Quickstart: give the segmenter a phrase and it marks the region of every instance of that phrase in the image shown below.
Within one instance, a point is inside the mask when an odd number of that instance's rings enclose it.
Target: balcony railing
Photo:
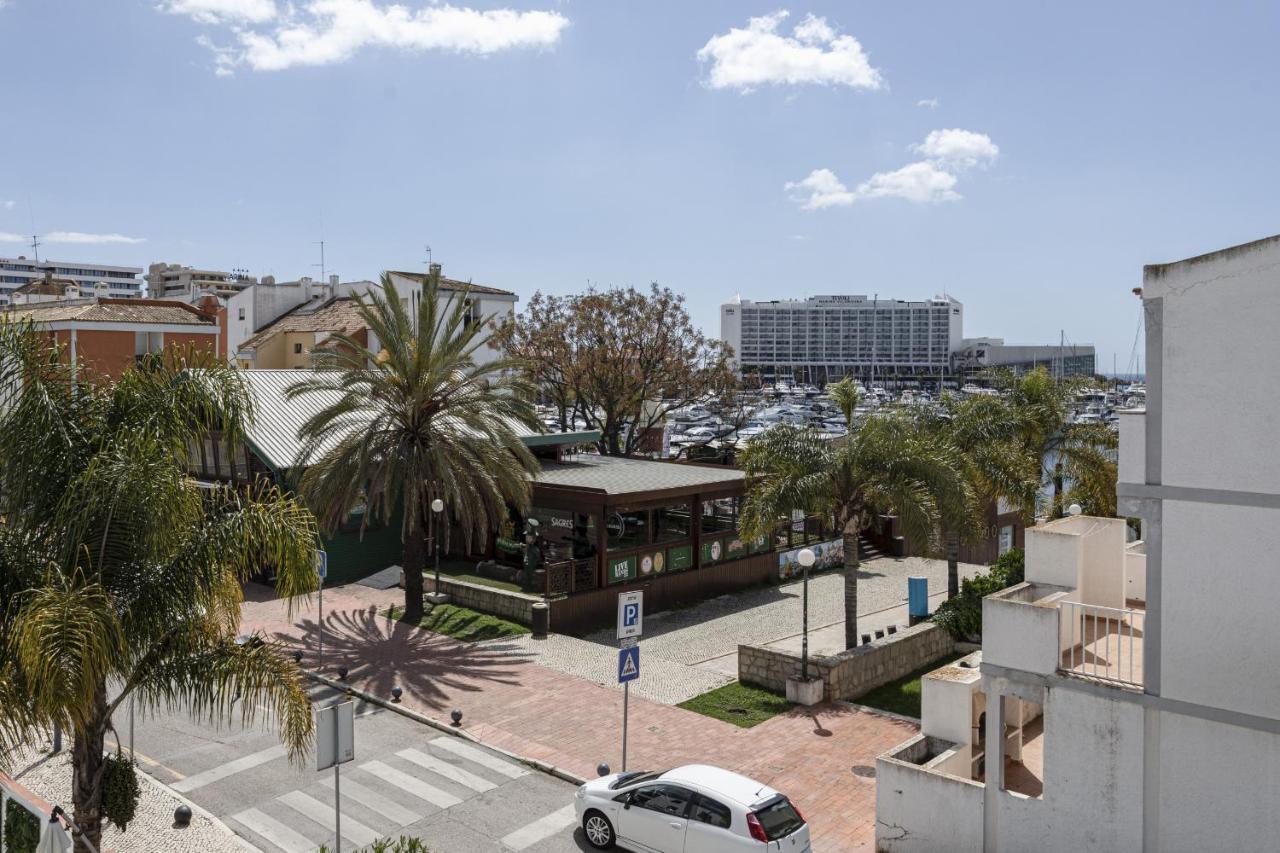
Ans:
[[[1059,606],[1061,637],[1064,648],[1059,669],[1066,673],[1132,687],[1141,687],[1143,683],[1143,643],[1146,614],[1143,610],[1092,605],[1063,600]]]

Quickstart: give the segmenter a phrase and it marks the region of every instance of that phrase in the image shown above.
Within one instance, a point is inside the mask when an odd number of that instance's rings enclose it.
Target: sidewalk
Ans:
[[[600,761],[620,769],[621,692],[538,664],[517,650],[499,645],[469,645],[390,621],[376,612],[402,600],[401,590],[375,590],[357,585],[325,590],[325,672],[332,674],[339,665],[347,666],[351,684],[376,695],[389,696],[392,686],[402,686],[405,707],[445,720],[453,708],[464,711],[463,726],[483,742],[591,778]],[[747,730],[671,706],[634,697],[630,704],[629,768],[660,768],[705,761],[749,775],[790,794],[812,823],[816,851],[870,850],[874,842],[874,781],[854,773],[854,768],[873,767],[878,754],[915,734],[916,726],[842,705],[794,711]],[[260,630],[304,651],[304,666],[314,666],[318,635],[315,603],[299,603],[291,617],[284,601],[268,600],[257,589],[243,608],[242,631]]]

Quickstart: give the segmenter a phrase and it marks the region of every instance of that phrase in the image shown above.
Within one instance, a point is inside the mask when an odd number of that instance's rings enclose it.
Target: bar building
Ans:
[[[963,305],[947,295],[919,301],[872,298],[862,295],[824,295],[802,299],[755,302],[738,298],[721,306],[721,339],[732,347],[742,375],[756,374],[764,382],[783,380],[821,384],[850,375],[862,380],[938,378],[950,370],[951,355],[962,342]]]

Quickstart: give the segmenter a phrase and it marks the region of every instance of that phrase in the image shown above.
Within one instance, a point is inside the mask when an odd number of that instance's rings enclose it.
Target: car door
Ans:
[[[618,817],[618,834],[623,843],[654,853],[684,853],[687,824],[687,811],[693,796],[691,791],[676,785],[658,783],[639,787],[630,793]]]
[[[751,846],[743,832],[745,828],[745,818],[737,818],[743,825],[734,827],[734,810],[706,794],[695,795],[689,811],[685,842],[686,850],[690,853],[735,853]]]

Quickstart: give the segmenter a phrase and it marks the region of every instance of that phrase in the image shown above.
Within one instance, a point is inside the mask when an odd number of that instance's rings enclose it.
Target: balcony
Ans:
[[[1082,517],[1057,520],[1028,530],[1026,581],[987,597],[983,603],[984,660],[995,665],[1043,675],[1056,673],[1134,688],[1143,687],[1143,641],[1145,625],[1145,559],[1140,542],[1127,545],[1124,520]]]

